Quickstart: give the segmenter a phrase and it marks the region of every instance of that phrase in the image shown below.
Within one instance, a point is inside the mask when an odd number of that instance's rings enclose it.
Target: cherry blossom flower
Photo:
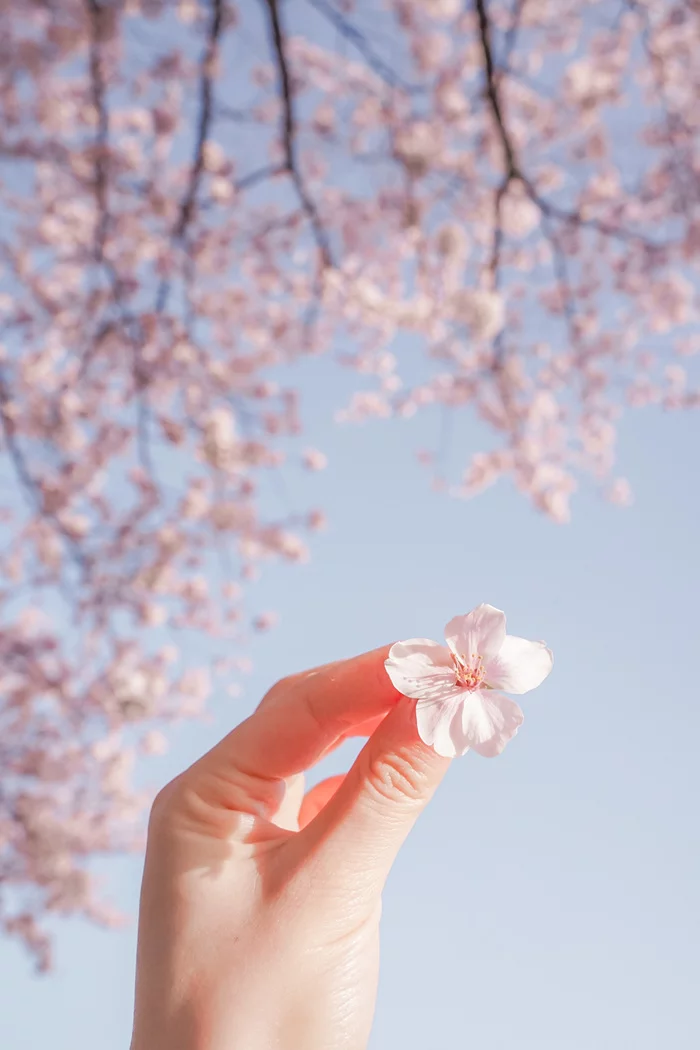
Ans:
[[[488,340],[494,338],[503,326],[504,320],[504,306],[503,301],[499,295],[490,291],[465,288],[457,291],[452,295],[451,306],[453,315],[458,322],[466,325],[476,339]]]
[[[436,248],[439,254],[444,257],[461,259],[466,254],[467,248],[467,236],[464,228],[455,223],[447,223],[440,227],[436,236]]]
[[[397,156],[411,173],[418,177],[425,173],[429,165],[441,151],[442,143],[440,134],[438,129],[426,121],[419,121],[402,129],[396,137],[395,142],[395,151]]]
[[[521,185],[517,184],[504,196],[501,206],[501,220],[504,231],[515,238],[521,238],[527,236],[540,223],[540,211],[533,201],[529,198]]]
[[[610,486],[607,493],[608,499],[613,503],[619,506],[629,506],[633,501],[633,494],[631,486],[628,480],[624,478],[617,478]]]
[[[253,628],[260,633],[271,629],[278,623],[278,617],[276,613],[272,611],[267,611],[260,614],[253,619]]]
[[[554,657],[545,644],[507,635],[505,614],[491,605],[482,604],[468,614],[453,618],[445,627],[446,647],[427,639],[412,639],[394,644],[384,665],[395,689],[416,701],[416,721],[420,738],[440,755],[450,757],[463,754],[470,748],[487,758],[499,755],[523,722],[523,714],[518,704],[498,690],[521,695],[539,686],[551,671]]]
[[[231,465],[237,440],[235,422],[233,416],[226,410],[217,408],[210,413],[205,424],[203,450],[205,459],[214,467],[220,469],[225,469]]]
[[[460,0],[422,0],[421,6],[425,9],[426,13],[436,19],[448,20],[458,16],[462,7]]]
[[[303,465],[309,470],[314,471],[324,470],[328,463],[327,456],[322,452],[313,448],[309,448],[304,451],[302,458]]]

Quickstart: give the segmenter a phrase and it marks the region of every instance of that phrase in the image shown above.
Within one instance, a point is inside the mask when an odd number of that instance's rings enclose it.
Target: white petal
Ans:
[[[385,668],[394,687],[403,695],[416,699],[444,700],[450,698],[455,691],[459,692],[449,650],[435,642],[427,639],[411,639],[393,644],[385,662]]]
[[[506,618],[503,612],[487,604],[482,604],[466,615],[454,617],[446,626],[445,635],[449,648],[469,660],[476,656],[481,656],[486,661],[498,653],[506,636]]]
[[[465,690],[455,687],[451,698],[439,701],[433,700],[418,700],[416,707],[416,722],[420,738],[434,749],[438,755],[450,758],[464,754],[470,748],[462,724],[462,703]]]
[[[516,733],[524,718],[522,711],[516,702],[502,694],[488,690],[471,692],[465,700],[462,712],[462,722],[465,740],[471,748],[484,757],[494,757],[502,752],[506,744]]]
[[[517,695],[525,693],[539,686],[549,674],[553,665],[553,655],[543,642],[535,642],[513,636],[507,636],[500,650],[486,665],[486,682],[490,687],[500,689]]]

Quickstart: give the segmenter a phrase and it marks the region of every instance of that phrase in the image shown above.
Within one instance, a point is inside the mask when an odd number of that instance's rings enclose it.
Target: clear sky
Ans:
[[[483,1050],[697,1050],[700,1034],[696,996],[700,975],[700,865],[698,737],[700,733],[698,595],[700,588],[697,417],[648,413],[627,416],[622,426],[621,465],[637,490],[636,506],[616,511],[585,489],[575,502],[575,521],[568,527],[550,525],[505,484],[466,504],[432,493],[410,450],[431,440],[433,419],[341,429],[330,424],[342,380],[322,361],[308,370],[310,441],[327,450],[329,472],[290,482],[294,505],[323,504],[330,510],[331,528],[316,540],[309,566],[269,570],[257,590],[261,607],[275,606],[281,614],[279,628],[255,642],[255,666],[244,699],[217,698],[210,724],[185,724],[176,731],[170,753],[143,766],[143,778],[158,785],[180,770],[241,718],[276,677],[405,636],[440,636],[446,619],[485,600],[506,610],[511,632],[548,640],[555,653],[555,672],[540,690],[524,699],[525,725],[502,757],[490,761],[471,754],[458,760],[400,856],[384,896],[382,975],[372,1048],[462,1047]],[[57,970],[50,978],[36,978],[18,946],[0,943],[0,1046],[5,1050],[127,1050],[130,1035],[135,925],[110,933],[73,921],[56,925]],[[103,864],[107,893],[135,916],[141,860],[133,858]],[[318,776],[337,771],[353,757],[350,747],[323,763]]]

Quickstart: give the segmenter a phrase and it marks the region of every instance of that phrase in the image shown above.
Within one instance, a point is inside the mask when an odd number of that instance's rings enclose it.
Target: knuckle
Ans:
[[[297,687],[300,680],[305,676],[299,673],[293,673],[284,676],[277,680],[269,689],[263,699],[261,706],[273,703],[286,695],[291,690]]]
[[[294,683],[298,676],[290,674],[291,675],[286,675],[276,681],[270,689],[268,695],[273,695],[279,693],[286,693],[288,690]]]
[[[304,710],[312,731],[319,734],[323,734],[328,725],[329,720],[327,712],[323,708],[319,697],[313,692],[305,692],[302,697]]]
[[[353,723],[351,718],[329,712],[327,690],[333,679],[321,678],[318,669],[282,677],[270,688],[259,706],[259,710],[271,713],[288,706],[291,700],[298,704],[299,716],[307,721],[310,729],[318,733],[326,733],[332,724],[339,734],[350,728]]]
[[[218,809],[241,812],[261,817],[267,817],[278,810],[284,798],[286,787],[283,779],[275,777],[267,777],[233,766],[225,770],[209,771],[197,786],[199,794]]]
[[[296,674],[292,674],[278,679],[267,691],[260,702],[257,709],[258,712],[273,712],[287,701],[290,694],[294,692],[299,686],[299,680],[302,676]]]
[[[425,769],[418,756],[407,749],[381,755],[368,753],[365,760],[362,775],[368,791],[374,796],[382,800],[397,803],[423,803],[429,796],[429,784]]]
[[[168,822],[178,807],[182,792],[180,776],[171,781],[159,791],[152,802],[149,818],[149,830],[161,827]]]

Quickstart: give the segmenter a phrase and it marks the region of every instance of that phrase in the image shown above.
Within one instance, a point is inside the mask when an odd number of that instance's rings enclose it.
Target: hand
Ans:
[[[285,679],[272,687],[255,713],[158,795],[151,814],[140,912],[133,1050],[363,1050],[369,1038],[377,987],[381,893],[395,855],[450,764],[418,739],[413,703],[395,692],[384,669],[385,648]],[[349,774],[324,781],[304,796],[303,772],[349,736],[370,736]]]

